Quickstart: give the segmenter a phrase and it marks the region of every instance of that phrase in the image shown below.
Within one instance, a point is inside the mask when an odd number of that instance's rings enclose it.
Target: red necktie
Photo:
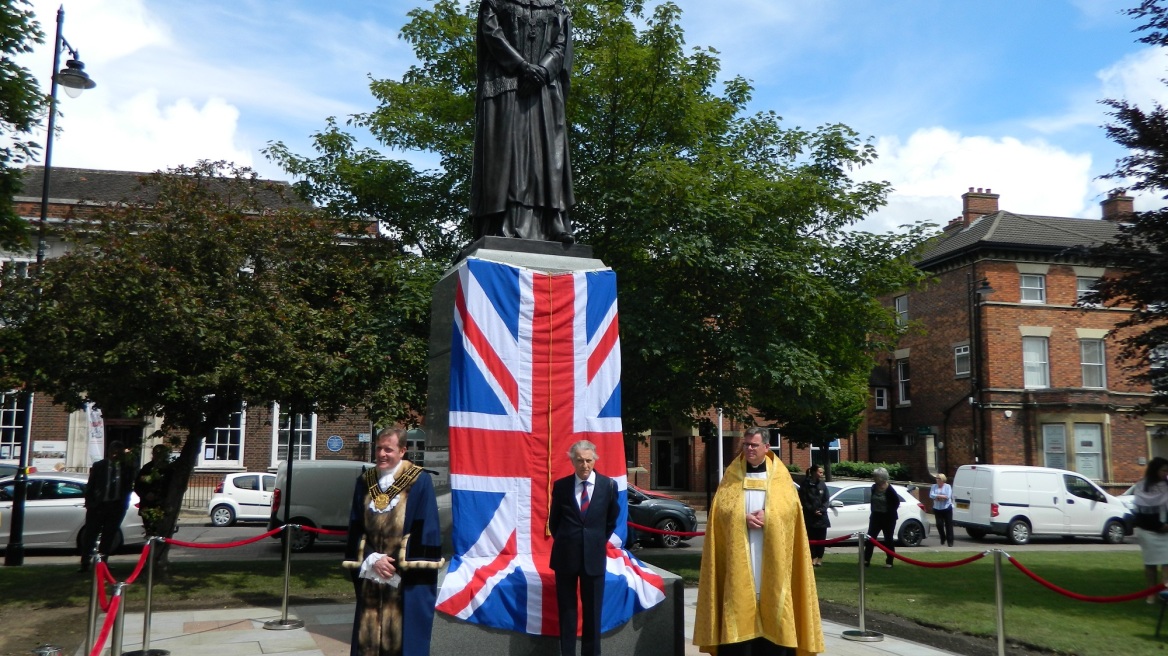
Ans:
[[[582,487],[580,509],[582,515],[586,514],[590,501],[588,493],[588,482],[583,480]]]

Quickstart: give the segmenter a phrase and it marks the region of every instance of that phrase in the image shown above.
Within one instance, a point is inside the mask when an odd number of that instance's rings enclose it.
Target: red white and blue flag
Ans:
[[[550,274],[468,257],[456,270],[457,284],[451,356],[449,430],[454,556],[438,596],[437,610],[479,624],[536,635],[559,635],[553,573],[548,566],[552,542],[547,528],[552,482],[574,472],[566,451],[574,443],[585,438],[598,446],[597,471],[617,481],[622,511],[609,545],[601,631],[608,631],[628,621],[633,613],[652,607],[664,599],[664,581],[623,548],[627,534],[627,479],[620,413],[620,358],[615,273],[609,269]]]

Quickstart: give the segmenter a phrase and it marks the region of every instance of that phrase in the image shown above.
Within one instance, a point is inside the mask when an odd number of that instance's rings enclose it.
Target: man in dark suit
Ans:
[[[574,443],[567,453],[575,469],[575,474],[556,481],[552,489],[549,528],[554,541],[549,564],[555,575],[560,632],[561,656],[574,656],[576,647],[577,603],[577,585],[583,614],[581,638],[583,656],[600,656],[600,618],[603,601],[607,543],[615,528],[620,509],[617,487],[614,480],[592,471],[598,459],[594,443],[585,440]]]
[[[85,493],[86,517],[80,555],[81,563],[80,572],[89,571],[91,554],[101,535],[100,553],[107,556],[115,545],[115,541],[128,508],[130,497],[136,477],[137,469],[133,461],[133,453],[123,447],[122,442],[114,440],[109,443],[106,458],[95,463],[91,467]]]

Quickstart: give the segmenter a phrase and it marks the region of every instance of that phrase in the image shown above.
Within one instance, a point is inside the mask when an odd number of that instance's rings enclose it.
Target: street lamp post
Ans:
[[[62,31],[64,19],[63,7],[59,7],[57,14],[45,150],[40,213],[37,235],[36,268],[38,298],[46,251],[46,229],[50,183],[52,147],[54,137],[58,86],[64,86],[69,97],[77,97],[83,91],[96,86],[86,73],[77,52],[64,38]],[[10,524],[10,535],[5,557],[5,566],[18,566],[24,563],[23,533],[27,492],[29,453],[31,442],[31,425],[34,395],[32,385],[28,384],[24,412],[24,425],[20,443],[19,466],[13,481],[13,502]],[[70,56],[63,69],[59,70],[61,51],[67,51]]]
[[[973,435],[973,442],[975,462],[982,462],[985,457],[984,424],[981,417],[982,401],[981,395],[980,372],[981,367],[979,343],[980,339],[980,307],[984,298],[995,292],[987,278],[975,281],[973,273],[967,273],[968,306],[970,325],[970,392],[969,401],[971,413],[971,428]]]

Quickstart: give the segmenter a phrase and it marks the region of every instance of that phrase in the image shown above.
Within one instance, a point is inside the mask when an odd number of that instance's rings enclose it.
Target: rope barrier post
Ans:
[[[264,622],[264,628],[271,630],[286,630],[297,629],[306,627],[304,621],[298,619],[288,620],[288,603],[290,592],[291,552],[292,535],[288,531],[299,529],[300,525],[284,524],[285,533],[283,542],[284,550],[284,591],[283,595],[281,619]]]
[[[1005,625],[1005,605],[1002,560],[1002,551],[999,549],[994,549],[994,558],[995,593],[996,609],[997,647],[998,656],[1006,656]]]
[[[124,581],[116,584],[112,599],[117,599],[119,600],[112,632],[110,652],[111,656],[119,656],[122,652],[125,606],[125,600],[124,591],[127,585]]]
[[[152,617],[152,592],[154,580],[154,566],[156,545],[162,542],[162,538],[155,536],[149,536],[147,544],[147,551],[145,605],[143,617],[143,636],[141,649],[122,654],[122,656],[169,656],[170,651],[163,649],[151,649],[150,640]]]
[[[99,576],[98,565],[100,562],[100,555],[94,550],[90,556],[90,570],[93,575],[87,621],[85,649],[85,655],[91,654],[94,643],[94,634],[96,627],[96,621],[98,613],[99,603],[98,599],[99,593]]]
[[[866,630],[865,607],[865,582],[866,578],[865,555],[865,546],[869,536],[864,532],[859,532],[858,537],[858,567],[859,597],[858,604],[859,630],[845,630],[840,636],[847,640],[862,642],[874,642],[881,641],[885,638],[882,633]]]

